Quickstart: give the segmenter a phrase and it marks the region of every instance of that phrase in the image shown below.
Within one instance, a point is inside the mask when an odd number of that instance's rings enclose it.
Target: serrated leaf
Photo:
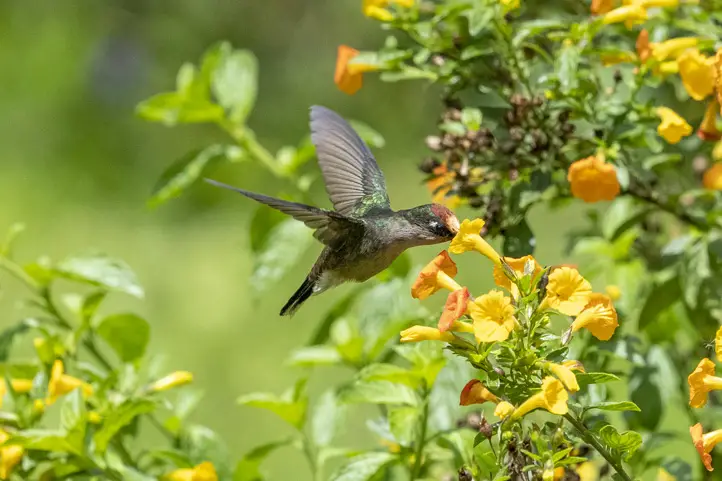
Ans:
[[[313,240],[312,231],[302,223],[292,219],[287,219],[275,226],[268,235],[268,239],[264,247],[257,255],[253,273],[250,282],[256,292],[262,292],[272,286],[276,285],[296,263],[306,250]]]
[[[289,445],[292,441],[289,439],[265,444],[257,447],[245,454],[236,466],[233,477],[233,481],[263,481],[264,477],[260,470],[260,466],[267,456],[277,449]]]
[[[315,346],[304,347],[294,350],[288,358],[287,363],[293,366],[299,366],[306,367],[324,365],[334,365],[340,363],[342,359],[337,349],[334,346],[321,345]]]
[[[345,417],[346,411],[346,406],[339,403],[338,396],[335,390],[328,390],[321,396],[317,402],[311,422],[311,428],[312,438],[316,446],[329,446],[337,435]]]
[[[193,150],[169,166],[161,175],[153,189],[153,193],[148,201],[149,206],[154,207],[178,196],[202,177],[211,169],[225,160],[237,160],[243,158],[243,152],[238,146],[212,145],[201,149]]]
[[[134,314],[125,313],[112,315],[105,318],[100,322],[96,330],[99,336],[103,338],[108,345],[113,349],[121,360],[125,362],[132,362],[142,357],[145,353],[150,337],[150,326],[146,320]]]
[[[89,254],[69,257],[59,263],[54,270],[59,274],[73,280],[107,288],[111,290],[123,292],[140,298],[144,297],[144,292],[131,268],[122,260],[112,258],[103,254]]]
[[[104,453],[111,439],[121,430],[132,423],[137,416],[152,412],[156,409],[156,405],[152,401],[144,400],[130,400],[125,402],[108,413],[104,418],[101,426],[94,435],[95,446],[98,453]]]
[[[611,425],[606,425],[601,429],[599,433],[602,440],[606,445],[618,451],[624,455],[625,459],[629,459],[643,443],[641,435],[639,433],[632,431],[627,431],[620,433]]]
[[[575,45],[571,44],[572,45],[564,45],[559,54],[556,69],[562,93],[567,93],[576,88],[579,84],[578,77],[578,67],[580,59],[580,54],[579,50]]]
[[[638,412],[642,410],[633,402],[629,401],[624,401],[618,402],[610,401],[608,402],[603,402],[585,406],[586,410],[596,409],[608,411],[634,411]]]
[[[302,429],[305,419],[307,404],[301,401],[296,402],[284,399],[271,393],[251,393],[242,396],[237,399],[238,404],[251,407],[267,410],[275,414],[285,421],[298,429]]]
[[[599,372],[589,372],[587,373],[575,373],[576,378],[579,385],[582,386],[593,384],[599,384],[617,381],[621,379],[615,375],[609,373]]]
[[[397,460],[397,457],[389,453],[381,452],[372,452],[359,455],[352,458],[331,475],[330,481],[370,481],[385,467],[389,464]]]
[[[248,50],[236,50],[221,56],[212,75],[212,90],[218,101],[228,112],[228,117],[234,124],[242,124],[251,112],[257,96],[258,68],[257,60],[254,54]]]
[[[415,438],[416,430],[419,423],[420,411],[418,407],[412,406],[400,406],[389,408],[388,413],[389,428],[397,443],[403,446],[410,446]]]
[[[341,391],[339,397],[342,402],[349,403],[392,404],[402,404],[414,406],[418,404],[418,398],[413,390],[407,386],[386,381],[378,381],[372,382],[356,381]]]
[[[495,9],[490,7],[481,1],[468,10],[464,12],[464,16],[466,16],[468,20],[468,25],[469,33],[472,37],[478,35],[491,21],[494,17],[495,13]]]

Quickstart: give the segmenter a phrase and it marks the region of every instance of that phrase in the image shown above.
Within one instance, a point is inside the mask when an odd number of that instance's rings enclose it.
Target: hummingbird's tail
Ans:
[[[280,316],[289,315],[293,315],[301,305],[304,302],[313,294],[318,280],[309,276],[308,276],[297,290],[283,307],[280,312]]]

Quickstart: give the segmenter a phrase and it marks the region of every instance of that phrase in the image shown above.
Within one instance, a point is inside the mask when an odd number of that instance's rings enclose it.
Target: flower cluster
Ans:
[[[700,408],[706,405],[709,391],[722,390],[722,378],[715,376],[715,364],[710,359],[706,358],[701,360],[695,369],[688,377],[689,391],[689,405],[693,408]],[[718,443],[722,442],[722,428],[705,434],[701,423],[697,423],[689,429],[694,444],[706,469],[712,472],[712,458],[710,453]],[[715,340],[715,353],[718,361],[722,363],[722,327],[717,332]]]

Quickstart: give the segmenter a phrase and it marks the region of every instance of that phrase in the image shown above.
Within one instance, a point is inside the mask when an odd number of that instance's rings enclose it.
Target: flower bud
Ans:
[[[193,373],[186,371],[176,371],[156,381],[149,386],[148,390],[152,392],[161,392],[193,382]]]
[[[479,433],[488,440],[493,436],[493,432],[494,430],[493,426],[489,423],[487,421],[483,416],[479,425]]]

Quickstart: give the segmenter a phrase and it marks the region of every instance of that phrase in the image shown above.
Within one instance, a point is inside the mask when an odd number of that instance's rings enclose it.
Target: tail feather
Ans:
[[[292,316],[302,304],[304,302],[314,293],[314,289],[316,285],[316,280],[308,276],[280,311],[280,316],[288,315]]]

